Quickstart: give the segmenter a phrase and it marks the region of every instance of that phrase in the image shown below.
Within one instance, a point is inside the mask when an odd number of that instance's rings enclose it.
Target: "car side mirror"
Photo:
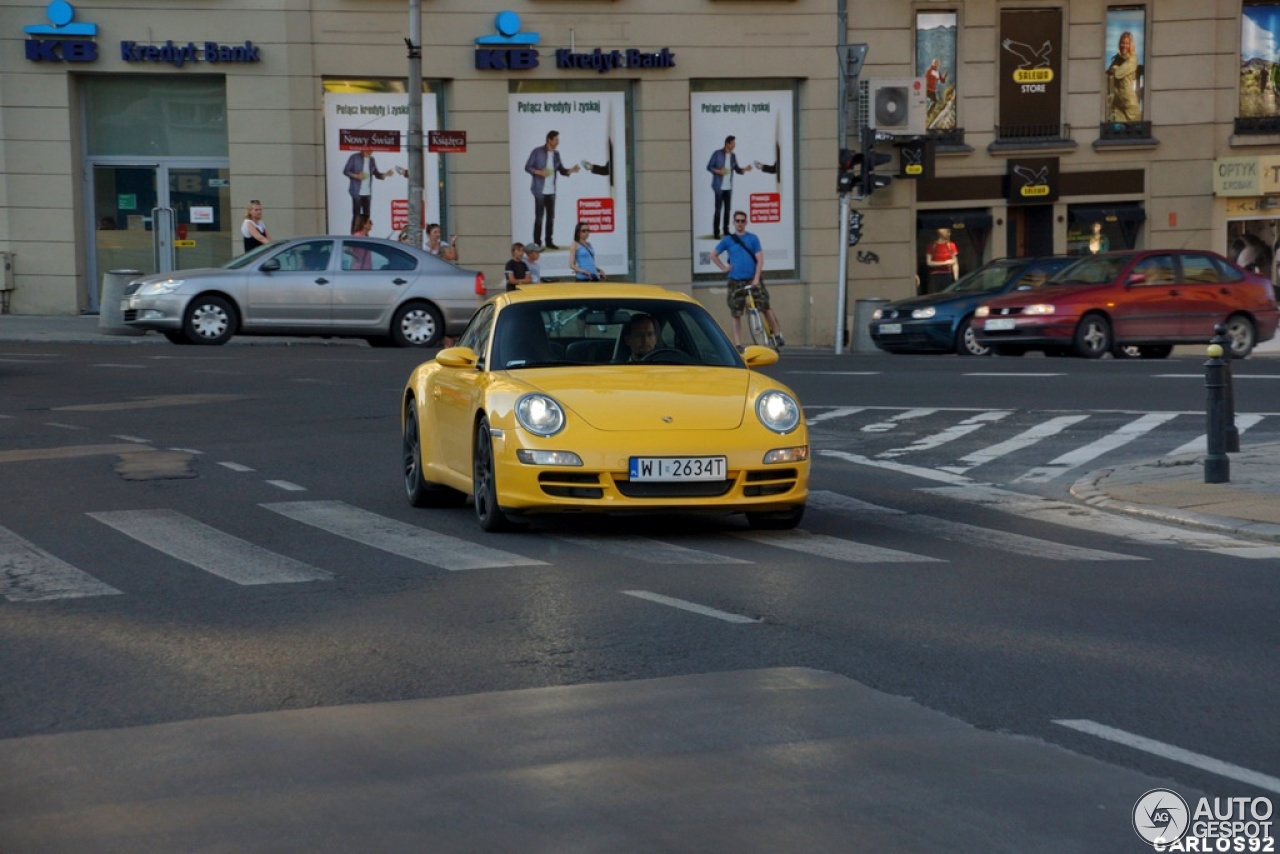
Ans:
[[[756,345],[747,345],[742,355],[747,367],[752,369],[765,367],[777,363],[779,358],[777,351],[767,347]]]
[[[474,368],[479,360],[479,356],[470,347],[456,346],[440,350],[435,357],[435,361],[444,367],[457,368]]]
[[[280,270],[280,263],[278,259],[274,258],[264,262],[264,263],[260,265],[259,270],[265,272],[272,272]]]
[[[1025,284],[1019,284],[1014,290],[1021,291],[1028,291],[1033,289],[1031,285],[1023,283]]]

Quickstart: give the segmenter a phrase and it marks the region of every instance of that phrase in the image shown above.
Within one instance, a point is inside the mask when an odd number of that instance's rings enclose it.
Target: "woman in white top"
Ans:
[[[245,211],[245,217],[242,223],[241,232],[244,239],[244,250],[247,252],[271,242],[265,224],[262,219],[263,215],[263,209],[259,200],[251,200]]]
[[[425,236],[424,249],[429,253],[443,258],[457,264],[458,259],[456,243],[458,235],[453,235],[448,242],[442,241],[442,229],[438,223],[430,223],[425,230]]]

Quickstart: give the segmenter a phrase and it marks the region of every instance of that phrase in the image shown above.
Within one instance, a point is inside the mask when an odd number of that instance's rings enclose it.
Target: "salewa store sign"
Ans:
[[[495,20],[495,33],[476,38],[475,68],[479,70],[528,70],[539,67],[541,54],[534,46],[540,41],[540,34],[532,32],[520,32],[520,16],[512,11],[505,11],[498,14]],[[557,49],[554,54],[555,68],[565,70],[593,70],[604,73],[620,69],[675,68],[675,53],[666,47],[652,52],[637,49],[607,50],[598,47],[591,51],[579,52],[568,49]]]
[[[31,25],[23,28],[28,37],[25,43],[25,57],[32,62],[91,62],[99,59],[99,45],[96,40],[98,28],[95,23],[75,22],[75,10],[67,0],[52,0],[45,9],[49,23]],[[125,40],[119,43],[121,61],[128,63],[161,63],[180,68],[189,63],[260,63],[259,48],[250,41],[231,45],[209,41],[178,44],[170,39],[161,45]]]

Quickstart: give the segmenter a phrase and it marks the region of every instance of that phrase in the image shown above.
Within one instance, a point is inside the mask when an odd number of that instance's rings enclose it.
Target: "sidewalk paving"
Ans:
[[[1230,483],[1205,484],[1201,455],[1159,459],[1121,468],[1096,471],[1073,484],[1071,494],[1097,508],[1257,539],[1280,541],[1280,444],[1243,447],[1241,452],[1230,455]],[[138,335],[102,326],[98,314],[45,316],[0,314],[0,342],[74,342],[108,344],[169,344],[158,332]],[[286,337],[235,337],[229,345],[290,345],[294,344],[368,346],[358,339]],[[1280,336],[1256,347],[1254,358],[1280,358]],[[1203,346],[1182,346],[1175,349],[1175,356],[1185,358],[1205,355]]]

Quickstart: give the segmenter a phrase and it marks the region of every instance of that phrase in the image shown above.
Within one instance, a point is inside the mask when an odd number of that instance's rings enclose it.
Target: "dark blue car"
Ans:
[[[871,339],[880,349],[893,353],[953,352],[962,355],[988,355],[991,349],[976,342],[971,328],[973,315],[978,305],[999,294],[1038,287],[1046,278],[1079,258],[1064,256],[1038,258],[997,259],[962,277],[943,291],[888,303],[875,311],[870,326]]]

